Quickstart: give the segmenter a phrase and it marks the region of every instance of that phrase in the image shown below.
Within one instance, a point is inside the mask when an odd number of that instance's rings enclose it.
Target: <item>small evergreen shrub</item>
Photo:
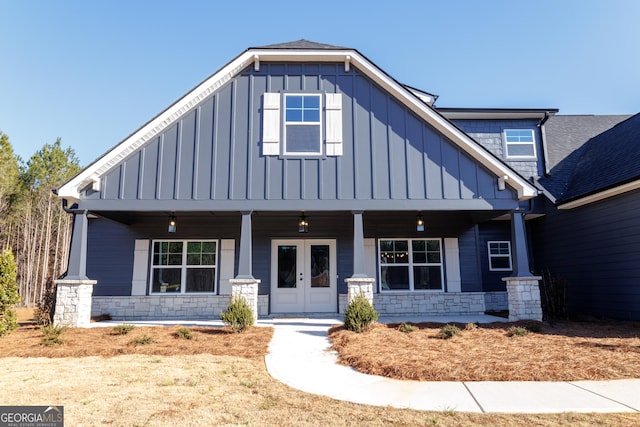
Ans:
[[[48,277],[46,281],[42,299],[36,304],[36,308],[34,312],[34,317],[37,324],[46,326],[52,323],[55,308],[56,296],[56,286],[52,277]]]
[[[10,250],[6,250],[0,253],[0,336],[3,336],[18,327],[17,315],[13,306],[21,301],[18,293],[17,278],[17,267],[14,259],[13,254]]]
[[[346,329],[359,333],[368,330],[372,323],[378,319],[378,314],[371,304],[367,299],[363,293],[359,293],[355,297],[348,305],[345,311],[344,324]]]
[[[175,334],[174,334],[176,338],[180,338],[188,340],[191,340],[193,337],[193,333],[189,328],[185,327],[182,327],[177,330]]]
[[[505,334],[509,337],[516,336],[524,336],[528,334],[529,330],[524,327],[516,326],[512,326],[507,330],[507,334]]]
[[[225,325],[230,327],[237,333],[242,332],[250,327],[254,324],[254,314],[251,308],[243,297],[237,296],[233,296],[226,310],[221,313],[221,319]]]
[[[476,323],[470,322],[466,324],[464,329],[467,331],[472,331],[478,328],[478,326]]]
[[[125,335],[132,331],[135,327],[134,325],[128,324],[119,324],[121,325],[117,325],[112,328],[112,335]]]
[[[156,341],[150,336],[145,334],[140,337],[136,338],[132,341],[133,344],[140,345],[145,345],[154,343]]]
[[[56,326],[51,323],[40,327],[40,330],[43,334],[41,341],[44,345],[48,346],[61,345],[64,341],[61,336],[64,331],[68,328],[60,325]]]
[[[418,328],[410,323],[409,323],[404,322],[400,324],[397,329],[401,332],[406,333],[410,333],[416,331]]]
[[[541,331],[542,327],[541,323],[533,321],[526,323],[525,328],[529,331],[535,333],[537,333]]]
[[[460,328],[455,325],[449,324],[448,324],[444,326],[439,330],[438,336],[443,339],[449,339],[456,335],[457,335],[461,332]]]

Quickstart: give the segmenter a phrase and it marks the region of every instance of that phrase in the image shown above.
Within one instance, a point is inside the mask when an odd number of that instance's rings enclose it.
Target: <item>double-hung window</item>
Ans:
[[[535,142],[534,131],[531,129],[506,129],[504,132],[506,156],[507,159],[531,159],[536,157]]]
[[[215,289],[217,264],[218,244],[216,240],[186,240],[182,241],[176,240],[153,241],[151,285],[151,293],[214,293]]]
[[[263,94],[262,123],[262,154],[266,156],[285,156],[304,157],[339,156],[343,155],[342,100],[342,93],[287,93],[267,92]]]
[[[380,283],[382,291],[418,291],[443,290],[443,281],[441,247],[441,239],[380,239],[379,244],[379,255]]]
[[[490,271],[512,271],[510,241],[489,241],[488,245],[489,267]]]
[[[287,94],[285,97],[285,137],[284,154],[317,155],[322,155],[321,120],[321,98],[320,94]]]

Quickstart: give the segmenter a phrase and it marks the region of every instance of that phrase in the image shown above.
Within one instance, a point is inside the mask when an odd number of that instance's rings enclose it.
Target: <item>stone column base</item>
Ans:
[[[57,285],[56,300],[53,322],[55,326],[85,327],[89,327],[91,318],[92,298],[93,286],[98,282],[95,280],[81,279],[77,280],[65,279],[62,279],[53,281]]]
[[[364,277],[366,278],[349,278],[345,279],[347,286],[348,291],[347,294],[347,305],[359,294],[363,294],[368,301],[373,307],[373,284],[376,280],[373,278]]]
[[[539,286],[539,281],[542,278],[538,276],[531,276],[529,277],[507,277],[502,279],[506,284],[508,296],[509,321],[526,320],[531,320],[542,321],[542,317],[541,300]]]
[[[256,322],[258,318],[258,286],[261,280],[251,278],[253,279],[230,279],[229,281],[232,287],[232,297],[238,296],[244,298],[247,303],[252,310],[254,317],[254,322]]]

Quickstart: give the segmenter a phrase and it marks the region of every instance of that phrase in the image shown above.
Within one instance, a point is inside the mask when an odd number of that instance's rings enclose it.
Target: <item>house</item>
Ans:
[[[526,223],[542,212],[535,201],[539,191],[530,177],[538,175],[543,163],[542,125],[558,110],[495,110],[435,109],[435,95],[401,84],[355,49],[301,41],[247,49],[164,111],[100,157],[57,191],[74,220],[68,272],[58,283],[56,322],[78,325],[88,324],[90,315],[109,314],[115,319],[212,318],[226,308],[231,294],[242,294],[260,317],[280,313],[342,313],[353,294],[363,291],[382,315],[437,314],[478,314],[486,310],[509,309],[511,318],[541,318],[538,277],[531,275]]]
[[[552,161],[550,173],[537,181],[549,202],[544,215],[531,222],[536,269],[547,269],[552,275],[567,282],[567,307],[570,312],[613,318],[640,320],[640,206],[640,114],[632,116],[555,116],[546,129],[549,147],[560,147]]]

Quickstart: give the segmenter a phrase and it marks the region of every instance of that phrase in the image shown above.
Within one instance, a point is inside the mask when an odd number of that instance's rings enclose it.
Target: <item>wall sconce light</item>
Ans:
[[[298,232],[301,233],[308,233],[308,229],[309,223],[305,215],[303,214],[299,217],[298,222]]]
[[[422,214],[418,214],[416,217],[416,231],[420,232],[424,232],[425,227],[424,226],[424,218]]]
[[[176,217],[175,215],[171,215],[169,220],[168,229],[168,233],[172,233],[172,234],[176,232]]]

